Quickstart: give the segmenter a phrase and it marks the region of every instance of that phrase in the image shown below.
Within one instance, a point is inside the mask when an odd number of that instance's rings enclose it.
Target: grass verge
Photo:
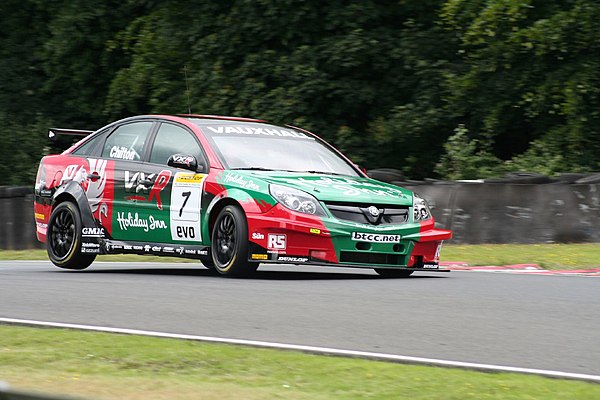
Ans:
[[[533,244],[529,245],[511,244],[477,245],[445,245],[442,250],[442,259],[446,261],[464,261],[473,266],[525,264],[529,263],[537,264],[546,269],[557,270],[566,270],[600,268],[600,243],[587,243],[585,244]]]
[[[442,261],[463,261],[474,266],[521,264],[533,263],[547,269],[581,269],[600,268],[600,242],[590,244],[534,244],[530,245],[510,244],[486,245],[458,245],[446,244],[442,250]],[[167,262],[198,263],[200,261],[170,257],[127,255],[105,255],[97,257],[97,261],[134,262]],[[1,250],[0,255],[0,260],[48,260],[45,250],[29,250],[23,251]]]
[[[298,352],[252,348],[167,339],[54,329],[46,329],[0,325],[0,379],[7,381],[16,389],[79,396],[98,399],[351,399],[359,398],[466,399],[600,399],[600,388],[598,384],[505,373],[484,373],[454,369],[404,365],[357,359],[311,355]]]

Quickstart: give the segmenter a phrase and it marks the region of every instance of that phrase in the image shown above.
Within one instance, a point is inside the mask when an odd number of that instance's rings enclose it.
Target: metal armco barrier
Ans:
[[[36,238],[35,231],[35,222],[33,212],[33,187],[14,187],[0,186],[0,249],[10,249],[17,250],[37,248],[41,247]]]
[[[0,400],[77,400],[73,397],[63,397],[49,396],[42,394],[37,394],[11,390],[6,384],[0,381]]]
[[[539,184],[479,183],[437,182],[418,185],[403,186],[418,193],[429,202],[438,226],[454,231],[451,243],[458,244],[506,243],[525,243],[600,242],[600,184],[565,184],[561,183]],[[29,249],[42,247],[36,240],[31,187],[0,187],[0,249]]]
[[[533,244],[538,243],[600,242],[600,184],[558,184],[456,183],[444,183],[409,186],[405,186],[418,193],[429,202],[436,220],[436,225],[453,231],[452,244],[511,243]]]

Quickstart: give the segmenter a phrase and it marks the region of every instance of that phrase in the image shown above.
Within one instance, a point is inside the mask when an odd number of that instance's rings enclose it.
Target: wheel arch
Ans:
[[[76,204],[79,210],[82,223],[82,227],[87,227],[92,228],[96,226],[87,197],[82,187],[76,181],[70,181],[57,189],[53,196],[52,207],[53,211],[56,206],[65,201],[70,201]]]

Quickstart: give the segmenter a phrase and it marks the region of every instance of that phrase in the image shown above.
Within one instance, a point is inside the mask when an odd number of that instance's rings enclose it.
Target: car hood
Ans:
[[[299,172],[267,171],[243,171],[248,175],[262,180],[268,183],[288,186],[308,192],[319,200],[326,202],[343,202],[377,204],[388,204],[412,206],[412,192],[400,187],[368,178],[358,177],[349,177],[334,175],[314,174]]]

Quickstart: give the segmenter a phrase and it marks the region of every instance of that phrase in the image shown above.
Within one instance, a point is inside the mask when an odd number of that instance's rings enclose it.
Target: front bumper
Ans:
[[[370,268],[408,269],[418,271],[447,271],[439,269],[439,254],[443,240],[451,239],[451,232],[434,228],[434,221],[430,220],[422,223],[410,223],[381,227],[344,221],[331,217],[316,217],[290,211],[278,204],[267,212],[258,214],[248,213],[248,239],[250,243],[248,261],[267,263],[281,263]]]

